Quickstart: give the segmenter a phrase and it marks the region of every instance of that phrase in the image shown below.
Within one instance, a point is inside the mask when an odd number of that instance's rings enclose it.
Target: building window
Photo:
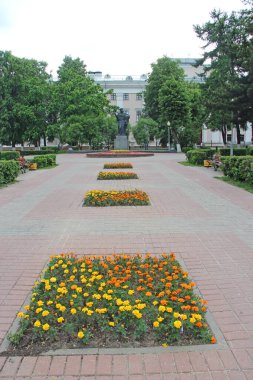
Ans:
[[[137,93],[136,96],[136,100],[142,100],[142,93]]]
[[[128,93],[124,93],[123,96],[123,100],[129,100],[129,94]]]
[[[138,123],[139,118],[140,119],[142,112],[142,110],[136,110],[136,120]]]
[[[111,100],[116,100],[117,98],[115,93],[111,94]]]

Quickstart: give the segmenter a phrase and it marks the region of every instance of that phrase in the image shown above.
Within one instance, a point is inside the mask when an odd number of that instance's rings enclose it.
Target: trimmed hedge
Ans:
[[[0,163],[0,185],[7,184],[12,182],[15,180],[19,173],[20,167],[18,162],[13,160],[1,160]]]
[[[20,156],[20,152],[18,151],[4,151],[0,152],[0,160],[15,160],[19,158]]]
[[[42,155],[35,157],[30,161],[36,163],[38,168],[43,168],[53,166],[57,165],[56,164],[56,154],[48,154],[46,155]]]
[[[212,159],[213,153],[214,155],[214,150],[212,149],[195,149],[187,151],[186,156],[188,160],[191,164],[199,165],[203,165],[203,161],[207,159]]]
[[[248,153],[248,149],[246,148],[233,148],[233,155],[236,156],[246,156]],[[230,156],[230,148],[220,148],[219,151],[222,157],[223,156]]]
[[[251,156],[237,157],[239,156],[233,156],[231,157],[223,157],[222,160],[222,165],[223,163],[222,169],[224,173],[224,175],[236,180],[243,182],[246,182],[250,184],[253,184],[253,157]]]
[[[191,147],[183,147],[182,150],[182,152],[186,154],[189,150],[193,150],[195,148]]]
[[[37,151],[29,150],[24,150],[20,152],[22,156],[26,156],[31,155],[36,156],[52,154],[55,153],[51,150],[35,150]]]

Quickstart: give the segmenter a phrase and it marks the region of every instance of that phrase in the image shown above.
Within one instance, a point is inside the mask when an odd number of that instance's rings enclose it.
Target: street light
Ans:
[[[170,125],[171,125],[170,121],[167,122],[168,130],[168,149],[170,152]]]

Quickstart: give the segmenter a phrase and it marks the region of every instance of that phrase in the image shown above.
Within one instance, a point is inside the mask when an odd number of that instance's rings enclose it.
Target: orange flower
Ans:
[[[211,343],[214,344],[217,342],[215,337],[213,335],[211,338]]]

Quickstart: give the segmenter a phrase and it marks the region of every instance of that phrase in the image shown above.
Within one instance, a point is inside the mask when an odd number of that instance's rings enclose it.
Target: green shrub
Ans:
[[[233,155],[238,156],[246,156],[248,154],[248,150],[245,148],[233,148]],[[219,151],[222,157],[223,156],[230,156],[230,148],[220,148]]]
[[[224,173],[224,175],[236,180],[243,182],[246,182],[250,184],[253,184],[253,157],[251,156],[237,157],[239,156],[233,156],[231,157],[226,157],[222,159],[222,163],[223,163],[222,169]]]
[[[14,181],[18,175],[19,171],[19,164],[17,161],[11,160],[1,160],[0,163],[0,183],[1,185],[10,183]]]
[[[253,148],[247,148],[247,155],[249,155],[253,156]]]
[[[22,152],[21,150],[21,155],[24,156],[31,155],[35,156],[44,155],[52,154],[54,152],[50,150],[23,150]]]
[[[56,155],[54,154],[49,154],[45,155],[41,155],[37,156],[32,159],[32,162],[37,163],[37,167],[39,168],[43,168],[53,166],[57,165],[56,164]]]
[[[18,158],[19,158],[20,154],[20,152],[18,151],[4,151],[0,152],[0,159],[3,160],[14,160]]]
[[[212,158],[214,151],[215,150],[209,149],[195,149],[187,151],[186,156],[188,160],[191,164],[199,165],[203,165],[203,161],[207,159],[212,159]]]
[[[182,150],[182,152],[186,154],[189,150],[193,150],[193,147],[183,147]]]

